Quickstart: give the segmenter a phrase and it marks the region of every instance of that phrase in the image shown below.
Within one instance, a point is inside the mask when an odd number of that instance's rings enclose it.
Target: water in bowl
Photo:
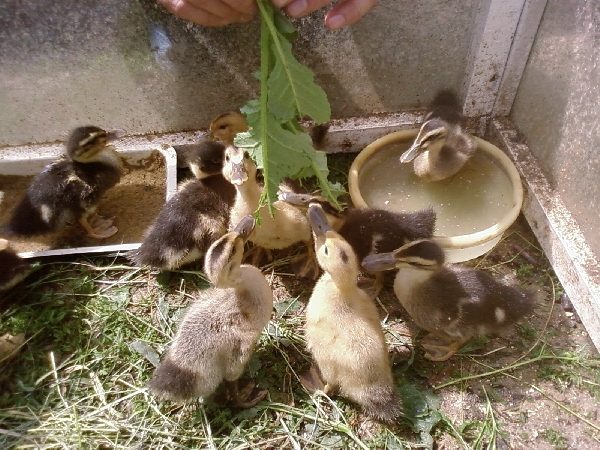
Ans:
[[[514,205],[510,178],[501,167],[483,151],[478,151],[465,165],[460,172],[446,180],[425,183],[414,174],[412,164],[400,164],[399,157],[408,147],[409,143],[400,143],[387,146],[373,156],[364,166],[360,173],[359,182],[360,190],[365,201],[370,207],[400,212],[414,211],[429,207],[433,207],[437,214],[436,236],[458,236],[483,230],[499,222]]]

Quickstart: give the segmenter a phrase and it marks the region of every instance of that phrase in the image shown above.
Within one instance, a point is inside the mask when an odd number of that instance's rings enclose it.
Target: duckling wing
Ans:
[[[22,235],[33,235],[51,231],[82,214],[83,210],[80,203],[80,190],[85,190],[85,186],[79,186],[78,178],[74,173],[71,163],[65,160],[61,160],[48,166],[34,178],[22,200],[18,203],[7,226],[10,233]]]
[[[522,289],[507,285],[496,280],[486,272],[470,269],[456,270],[457,277],[463,287],[469,294],[469,300],[462,305],[463,313],[463,323],[467,326],[477,327],[481,333],[488,333],[496,331],[512,324],[531,312],[533,308],[534,299],[529,293]]]
[[[129,255],[132,260],[137,264],[169,269],[177,268],[185,262],[191,262],[186,259],[191,252],[195,250],[197,258],[201,256],[213,242],[225,233],[227,229],[229,212],[227,203],[217,192],[205,186],[201,180],[193,180],[181,186],[179,192],[164,205],[159,214],[147,232],[140,248]]]

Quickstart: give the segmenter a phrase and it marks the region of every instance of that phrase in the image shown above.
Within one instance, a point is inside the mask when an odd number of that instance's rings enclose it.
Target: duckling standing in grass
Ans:
[[[225,146],[217,141],[202,141],[186,154],[187,163],[196,178],[181,184],[177,193],[164,205],[156,219],[147,231],[140,248],[131,252],[129,258],[137,265],[146,265],[168,270],[173,270],[202,257],[211,244],[227,232],[229,221],[229,210],[233,203],[235,192],[233,185],[224,179],[221,173],[223,164]]]
[[[77,127],[72,133],[66,144],[66,156],[48,166],[34,178],[23,199],[17,205],[5,229],[8,234],[27,236],[42,234],[60,229],[71,222],[78,221],[90,237],[97,239],[105,239],[119,232],[113,224],[113,219],[104,219],[96,213],[96,206],[105,192],[119,182],[122,174],[122,161],[107,141],[114,135],[94,126]]]
[[[409,149],[400,156],[400,163],[408,163],[414,160],[414,170],[416,175],[426,181],[438,181],[448,178],[457,173],[474,153],[476,149],[476,143],[461,127],[462,118],[460,104],[455,94],[449,91],[441,91],[435,98],[414,142]]]
[[[375,304],[364,291],[357,287],[356,280],[359,273],[359,264],[352,248],[341,236],[330,228],[322,208],[318,205],[310,205],[308,215],[314,233],[317,259],[324,273],[315,286],[306,309],[306,336],[307,344],[325,383],[324,392],[329,393],[339,390],[341,395],[360,405],[368,415],[382,421],[391,422],[401,414],[401,408],[395,393],[388,351]]]
[[[19,257],[10,247],[8,241],[4,239],[0,239],[0,291],[9,290],[27,277],[31,271],[31,266],[27,261]]]
[[[445,361],[458,351],[468,340],[475,336],[496,333],[512,325],[533,310],[534,300],[532,295],[523,290],[500,283],[481,270],[444,265],[444,252],[438,244],[431,240],[419,240],[406,244],[393,252],[366,256],[362,263],[364,269],[371,272],[398,269],[394,284],[394,291],[400,302],[417,325],[430,333],[422,341],[423,346],[427,351],[425,357],[434,361]]]
[[[285,202],[277,201],[272,204],[273,216],[266,205],[259,207],[260,201],[263,189],[256,180],[257,167],[244,150],[230,145],[225,152],[225,161],[223,171],[224,177],[234,185],[237,193],[231,213],[231,223],[235,223],[246,215],[253,214],[258,210],[259,218],[259,225],[250,239],[252,243],[264,249],[284,249],[300,242],[304,242],[309,253],[305,265],[298,270],[298,275],[314,278],[318,275],[318,268],[314,255],[311,231],[306,215],[300,210],[294,206]]]
[[[251,407],[266,396],[266,390],[251,398],[254,384],[240,391],[237,382],[244,370],[262,330],[270,319],[273,306],[273,293],[263,274],[255,266],[241,265],[245,241],[254,229],[254,219],[249,216],[242,219],[233,230],[216,241],[208,250],[205,261],[205,273],[215,287],[201,292],[184,317],[173,343],[154,374],[150,384],[151,390],[159,397],[179,401],[200,397],[205,398],[211,395],[224,380],[234,405],[240,407]]]

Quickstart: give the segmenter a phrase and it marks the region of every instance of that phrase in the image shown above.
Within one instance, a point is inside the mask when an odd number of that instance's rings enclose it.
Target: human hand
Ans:
[[[372,8],[378,3],[378,0],[340,0],[334,7],[329,10],[325,18],[325,25],[330,29],[336,29],[351,25],[360,19]],[[283,8],[288,15],[294,17],[302,17],[311,13],[332,2],[332,0],[271,0],[274,5],[279,8]]]
[[[235,23],[243,23],[251,21],[257,12],[256,0],[158,0],[168,11],[179,17],[207,27],[217,27]]]

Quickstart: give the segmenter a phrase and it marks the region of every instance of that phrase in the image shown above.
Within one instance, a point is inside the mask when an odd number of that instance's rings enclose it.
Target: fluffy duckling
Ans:
[[[113,224],[113,219],[104,219],[96,213],[96,206],[104,193],[119,182],[122,174],[122,161],[107,141],[115,135],[95,126],[78,127],[72,132],[66,144],[66,156],[48,166],[34,178],[23,199],[17,205],[8,223],[5,228],[8,234],[30,236],[58,230],[71,222],[78,221],[90,237],[97,239],[108,238],[119,231]]]
[[[200,397],[205,398],[211,395],[224,380],[236,406],[243,407],[253,406],[267,394],[265,390],[254,398],[249,398],[251,392],[239,393],[236,380],[242,375],[262,330],[270,320],[273,304],[273,293],[263,274],[255,266],[241,265],[245,241],[254,229],[254,219],[248,215],[233,230],[214,242],[207,252],[205,263],[205,272],[215,287],[201,292],[199,297],[191,306],[185,315],[172,344],[150,381],[150,388],[159,397],[179,401]]]
[[[265,249],[282,249],[287,248],[299,242],[304,242],[309,252],[308,258],[305,265],[299,271],[299,275],[315,278],[318,274],[318,268],[314,256],[312,241],[311,229],[305,214],[293,205],[278,200],[272,204],[272,216],[267,205],[259,206],[263,189],[256,180],[257,169],[255,164],[244,150],[230,145],[225,151],[225,161],[223,171],[223,176],[236,187],[236,196],[231,213],[231,223],[235,223],[243,217],[258,212],[260,225],[251,236],[250,241],[254,244]]]
[[[363,269],[372,272],[394,269],[398,269],[394,284],[394,291],[400,302],[418,326],[429,332],[422,342],[423,347],[427,350],[426,358],[435,361],[445,361],[455,353],[473,336],[495,333],[511,325],[532,311],[534,301],[533,296],[523,290],[500,283],[485,272],[475,269],[444,265],[445,256],[441,247],[433,241],[425,239],[411,242],[390,253],[369,255],[362,262]]]
[[[227,232],[229,221],[229,210],[233,204],[235,193],[233,185],[224,179],[221,173],[223,164],[225,146],[217,141],[202,141],[186,154],[187,163],[196,178],[181,184],[177,192],[163,207],[151,226],[147,230],[140,248],[129,253],[129,258],[137,265],[146,265],[166,270],[173,270],[200,258],[214,241]]]
[[[436,181],[446,179],[457,173],[474,153],[476,149],[476,145],[474,141],[461,127],[462,118],[460,105],[455,94],[449,91],[441,91],[435,98],[414,142],[409,149],[400,156],[400,163],[408,163],[414,160],[414,170],[416,175],[426,181]]]
[[[231,111],[220,115],[212,121],[209,127],[210,133],[212,138],[220,141],[228,145],[232,145],[235,137],[237,133],[248,131],[248,125],[243,115],[238,111]]]
[[[397,213],[385,210],[366,208],[348,208],[342,211],[338,210],[322,197],[314,195],[280,191],[277,196],[281,200],[302,208],[307,208],[311,204],[317,204],[322,207],[333,229],[341,235],[352,247],[359,261],[371,253],[380,253],[392,251],[412,240],[432,237],[435,227],[436,215],[432,208],[415,212]]]
[[[325,214],[319,205],[310,205],[308,215],[315,237],[315,246],[318,262],[324,272],[315,286],[306,309],[306,338],[307,344],[325,383],[324,390],[327,393],[339,390],[340,394],[361,406],[368,415],[382,421],[391,422],[401,414],[401,408],[395,393],[388,351],[376,307],[365,292],[356,286],[356,279],[359,273],[359,264],[351,245],[329,227]]]
[[[9,290],[27,277],[31,271],[31,266],[27,261],[19,257],[10,247],[8,241],[4,239],[0,239],[0,291]]]

